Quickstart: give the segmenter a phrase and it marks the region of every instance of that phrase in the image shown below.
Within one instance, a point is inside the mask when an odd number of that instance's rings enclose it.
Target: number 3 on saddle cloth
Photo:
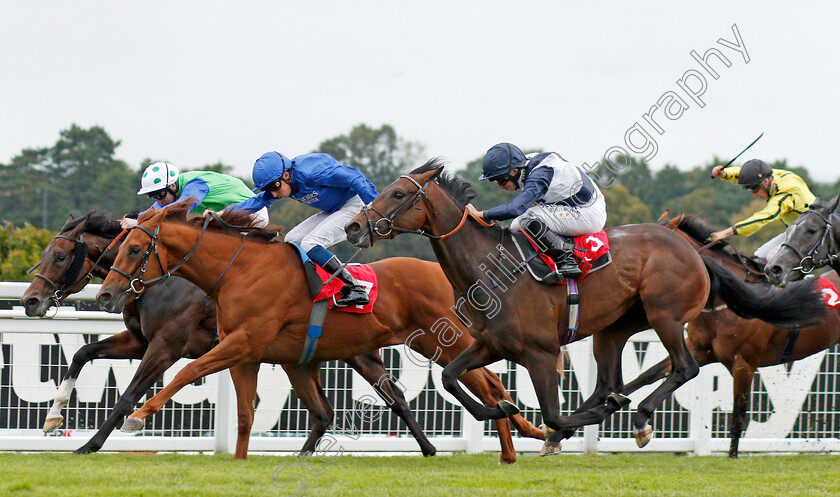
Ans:
[[[834,309],[840,306],[840,292],[834,284],[829,280],[823,277],[818,277],[816,286],[820,290],[823,301],[828,309]]]
[[[561,344],[566,345],[574,341],[579,324],[579,316],[580,297],[575,279],[567,279],[557,272],[555,261],[551,257],[540,250],[535,240],[524,229],[512,233],[515,245],[530,274],[538,281],[545,284],[560,284],[567,283],[567,292],[568,316],[566,336]],[[603,230],[597,233],[574,237],[575,248],[573,252],[582,274],[578,279],[582,279],[592,272],[600,269],[611,263],[611,256],[609,252],[609,242],[606,232]]]
[[[332,276],[315,264],[297,243],[290,243],[298,252],[302,260],[304,272],[307,278],[313,300],[313,305],[299,363],[306,363],[310,362],[317,347],[317,343],[323,331],[323,324],[328,308],[337,311],[355,313],[372,313],[378,294],[378,282],[375,271],[368,265],[355,264],[347,265],[348,270],[364,288],[368,294],[370,302],[363,306],[334,307],[335,297],[343,289],[344,285],[338,278],[333,278],[328,285],[323,284]]]

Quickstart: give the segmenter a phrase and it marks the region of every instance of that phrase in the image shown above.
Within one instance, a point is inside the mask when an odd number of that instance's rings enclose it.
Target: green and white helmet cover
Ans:
[[[161,190],[171,184],[176,183],[179,175],[179,169],[172,164],[165,162],[155,162],[147,167],[142,176],[141,181],[141,188],[136,195],[141,195]]]

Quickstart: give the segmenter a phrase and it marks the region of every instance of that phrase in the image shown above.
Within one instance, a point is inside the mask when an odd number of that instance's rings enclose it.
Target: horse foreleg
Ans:
[[[539,403],[544,424],[553,431],[549,433],[541,451],[541,456],[550,455],[559,453],[562,447],[560,440],[556,438],[567,427],[566,418],[560,415],[560,406],[556,368],[556,356],[547,351],[534,349],[530,351],[522,364],[527,368]],[[551,440],[554,435],[555,440]]]
[[[743,361],[736,361],[732,368],[733,382],[733,410],[730,428],[730,443],[729,458],[738,458],[738,452],[739,440],[747,424],[747,416],[750,399],[750,393],[755,371],[753,366]]]
[[[150,415],[158,412],[181,388],[192,383],[205,376],[222,370],[243,362],[250,362],[250,348],[248,342],[249,336],[244,331],[240,333],[231,333],[215,347],[183,368],[168,385],[163,388],[159,393],[150,399],[139,409],[127,417],[122,428],[125,431],[136,431],[143,428],[143,420]]]
[[[436,449],[427,438],[413,415],[401,389],[395,384],[391,375],[387,373],[379,351],[373,351],[368,353],[344,360],[348,364],[371,384],[381,398],[386,401],[389,408],[402,419],[418,443],[424,456],[435,456]]]
[[[689,351],[683,338],[683,327],[681,323],[665,318],[660,319],[651,319],[651,325],[657,333],[664,347],[668,351],[672,366],[671,371],[663,383],[656,388],[651,394],[640,402],[633,417],[634,433],[638,447],[643,447],[652,439],[653,431],[649,422],[652,414],[659,405],[679,387],[699,374],[699,366]]]
[[[463,372],[485,366],[500,359],[497,355],[477,342],[474,342],[442,370],[442,381],[444,388],[454,396],[477,420],[482,421],[489,419],[502,419],[519,413],[519,409],[508,401],[502,400],[497,403],[497,407],[487,407],[477,402],[462,389],[457,379]]]
[[[122,359],[140,359],[146,350],[147,342],[134,333],[127,329],[108,338],[82,346],[74,355],[69,368],[59,387],[49,412],[44,422],[43,431],[49,432],[59,427],[63,422],[62,409],[68,404],[76,381],[84,365],[95,358]]]
[[[335,412],[323,394],[320,382],[320,370],[323,363],[309,363],[307,364],[288,364],[282,365],[295,393],[308,410],[310,423],[310,431],[306,441],[300,451],[301,455],[306,455],[314,452],[318,442],[333,422]]]
[[[235,454],[235,459],[246,459],[251,429],[253,424],[259,367],[260,363],[247,363],[232,366],[229,370],[235,389],[237,400],[238,427]]]
[[[663,360],[642,373],[636,378],[630,382],[624,385],[620,393],[623,395],[629,395],[634,392],[643,387],[651,384],[667,376],[671,369],[671,359],[668,357]]]
[[[118,425],[124,416],[130,414],[137,401],[145,394],[171,365],[179,359],[178,354],[168,346],[172,345],[160,338],[150,343],[136,372],[126,390],[119,398],[110,414],[103,424],[92,438],[74,453],[79,454],[85,454],[98,451],[103,445],[110,434]]]

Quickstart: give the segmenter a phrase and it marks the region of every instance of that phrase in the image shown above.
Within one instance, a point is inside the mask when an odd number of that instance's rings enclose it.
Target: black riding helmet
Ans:
[[[760,184],[765,179],[772,176],[772,170],[768,164],[761,160],[757,159],[753,159],[745,162],[739,173],[738,184],[744,186],[752,186]]]
[[[479,181],[495,178],[523,165],[526,160],[524,153],[515,145],[504,142],[493,146],[492,148],[488,150],[483,160],[482,167],[483,174],[479,177]]]

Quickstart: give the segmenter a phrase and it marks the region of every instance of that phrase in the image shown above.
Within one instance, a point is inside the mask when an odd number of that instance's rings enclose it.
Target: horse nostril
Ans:
[[[104,304],[110,301],[111,297],[110,293],[106,292],[102,293],[100,293],[97,297],[97,301],[101,303],[99,304]]]
[[[772,274],[777,275],[781,273],[782,272],[782,268],[778,265],[774,265],[770,267],[769,270]]]
[[[30,297],[30,298],[25,300],[24,305],[28,307],[34,307],[38,305],[40,301],[38,298],[34,297]]]
[[[349,234],[358,232],[360,228],[360,226],[358,222],[353,222],[346,226],[346,232]]]

